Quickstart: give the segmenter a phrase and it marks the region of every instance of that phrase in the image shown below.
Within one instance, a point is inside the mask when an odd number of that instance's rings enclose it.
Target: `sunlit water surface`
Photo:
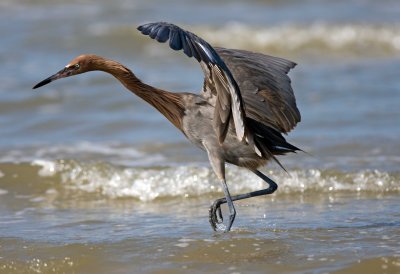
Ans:
[[[9,273],[217,273],[400,273],[400,80],[400,3],[396,1],[246,1],[173,1],[168,4],[163,1],[49,1],[5,0],[0,3],[0,226],[0,273]],[[299,64],[290,74],[303,120],[286,139],[308,152],[280,157],[289,174],[272,163],[262,170],[280,185],[275,195],[237,202],[237,216],[232,233],[213,233],[208,223],[208,208],[213,200],[222,196],[221,188],[208,163],[205,153],[192,146],[167,120],[138,98],[128,92],[110,76],[98,73],[62,80],[35,91],[30,88],[39,81],[61,69],[75,56],[82,53],[96,53],[122,62],[147,83],[169,90],[198,92],[202,84],[201,70],[196,62],[139,34],[135,27],[141,23],[158,20],[171,21],[190,29],[214,45],[258,51],[291,59]],[[227,180],[232,193],[242,193],[263,188],[263,182],[247,171],[228,165]]]

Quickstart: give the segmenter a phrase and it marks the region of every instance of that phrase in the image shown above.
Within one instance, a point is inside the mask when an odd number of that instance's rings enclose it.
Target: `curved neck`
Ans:
[[[93,69],[103,71],[111,74],[117,79],[129,90],[154,107],[179,129],[182,130],[182,118],[184,114],[184,107],[182,98],[182,94],[170,92],[153,87],[144,83],[139,79],[135,75],[133,72],[118,62],[99,57],[96,61],[92,63]]]

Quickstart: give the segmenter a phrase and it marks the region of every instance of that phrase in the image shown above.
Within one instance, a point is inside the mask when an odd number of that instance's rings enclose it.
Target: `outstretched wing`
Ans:
[[[287,73],[297,65],[295,63],[285,59],[242,50],[219,48],[215,48],[216,51],[228,67],[236,80],[239,86],[244,103],[247,117],[283,133],[289,132],[301,119],[300,113],[297,107],[295,97],[291,85],[291,81]]]
[[[170,48],[177,50],[183,49],[184,53],[189,57],[194,57],[200,64],[203,70],[205,77],[205,83],[213,87],[210,92],[215,92],[216,99],[214,115],[214,129],[221,144],[224,140],[228,131],[230,118],[232,115],[234,123],[237,138],[241,141],[244,141],[246,137],[245,116],[243,102],[239,87],[227,66],[215,50],[205,41],[191,32],[186,31],[175,25],[163,22],[159,22],[141,25],[137,28],[141,33],[150,37],[162,43],[169,41]]]

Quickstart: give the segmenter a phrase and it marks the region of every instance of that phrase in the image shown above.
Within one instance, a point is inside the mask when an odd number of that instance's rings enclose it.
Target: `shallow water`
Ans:
[[[398,1],[248,1],[244,3],[233,1],[153,1],[53,1],[5,0],[0,3],[0,236],[0,273],[202,273],[400,273],[400,126],[400,26]],[[255,50],[291,59],[299,64],[290,74],[303,120],[286,139],[308,152],[279,158],[290,174],[271,163],[262,170],[279,184],[279,190],[271,196],[237,202],[237,216],[232,233],[213,233],[208,223],[208,208],[213,200],[222,196],[221,188],[203,152],[194,147],[160,114],[124,89],[110,76],[98,73],[58,81],[33,92],[30,88],[39,81],[59,70],[75,56],[82,53],[95,53],[123,62],[145,81],[168,90],[197,92],[202,84],[201,70],[195,62],[139,34],[135,29],[140,23],[158,20],[175,22],[195,32],[214,45]],[[262,188],[264,183],[251,173],[228,165],[227,180],[232,193],[242,193]]]

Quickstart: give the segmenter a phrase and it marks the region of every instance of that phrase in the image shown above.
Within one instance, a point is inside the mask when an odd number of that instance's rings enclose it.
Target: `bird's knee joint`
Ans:
[[[278,188],[278,185],[276,184],[272,184],[271,186],[270,184],[271,194],[275,192]]]

